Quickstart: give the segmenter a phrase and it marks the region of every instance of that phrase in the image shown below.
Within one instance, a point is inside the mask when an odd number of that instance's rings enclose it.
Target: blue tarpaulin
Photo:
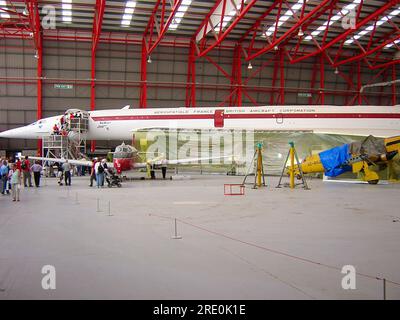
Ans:
[[[346,145],[339,146],[319,153],[320,159],[323,166],[325,170],[325,175],[331,177],[335,177],[345,172],[352,170],[351,166],[347,165],[343,165],[351,156],[349,149],[349,144],[344,144]]]

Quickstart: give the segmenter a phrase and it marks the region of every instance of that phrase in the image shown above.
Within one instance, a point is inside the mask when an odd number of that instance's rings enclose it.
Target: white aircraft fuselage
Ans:
[[[117,109],[88,111],[89,120],[87,135],[87,139],[102,140],[130,140],[135,131],[143,129],[209,129],[283,131],[305,131],[317,133],[352,135],[372,135],[382,137],[400,135],[400,106],[291,106],[205,107],[187,108]],[[0,133],[0,137],[9,138],[38,139],[52,134],[54,124],[59,123],[62,115],[40,119],[33,124]]]

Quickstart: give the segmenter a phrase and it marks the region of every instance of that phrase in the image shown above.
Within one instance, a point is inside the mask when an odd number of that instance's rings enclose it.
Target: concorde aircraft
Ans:
[[[81,132],[86,139],[101,140],[130,140],[135,131],[157,129],[163,130],[176,129],[187,129],[192,130],[207,129],[285,131],[303,131],[317,133],[367,136],[372,134],[378,137],[383,137],[400,135],[400,106],[353,106],[349,107],[321,105],[319,106],[274,106],[220,107],[174,108],[132,109],[128,105],[121,109],[87,111],[76,109],[69,109],[64,114],[42,119],[26,126],[5,131],[0,133],[0,138],[11,138],[38,139],[54,134],[53,125],[71,126],[76,118],[86,120],[85,130]],[[113,166],[120,172],[146,166],[150,162],[144,163],[137,163],[116,157]],[[201,161],[201,157],[195,159],[168,160],[168,164],[177,164]],[[85,165],[91,165],[91,161],[79,160],[70,160]],[[77,130],[69,130],[68,135],[72,140]],[[152,159],[151,164],[161,164],[161,159]]]
[[[39,139],[52,134],[54,125],[64,120],[68,121],[71,116],[79,116],[87,119],[87,129],[85,138],[95,140],[130,140],[134,132],[139,130],[162,129],[206,129],[288,131],[304,131],[318,133],[352,135],[384,137],[400,135],[400,106],[332,106],[328,105],[310,106],[289,106],[280,106],[214,107],[132,109],[127,106],[121,109],[87,111],[75,109],[66,110],[65,114],[42,119],[26,126],[5,131],[0,133],[0,138],[10,138]]]

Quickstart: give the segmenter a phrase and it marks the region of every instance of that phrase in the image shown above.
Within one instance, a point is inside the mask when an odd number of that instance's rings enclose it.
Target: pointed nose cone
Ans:
[[[0,133],[0,138],[10,138],[10,133],[14,130],[9,130],[1,132]]]
[[[0,138],[11,138],[30,139],[35,139],[36,137],[36,135],[34,131],[29,128],[25,127],[19,127],[21,128],[17,128],[5,131],[0,133]]]

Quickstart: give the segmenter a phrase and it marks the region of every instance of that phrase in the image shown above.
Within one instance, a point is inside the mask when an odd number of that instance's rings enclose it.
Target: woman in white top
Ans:
[[[20,197],[21,179],[21,175],[20,170],[13,165],[12,165],[11,169],[12,173],[10,177],[11,186],[12,194],[12,201],[20,201]],[[15,171],[14,169],[15,167]]]

